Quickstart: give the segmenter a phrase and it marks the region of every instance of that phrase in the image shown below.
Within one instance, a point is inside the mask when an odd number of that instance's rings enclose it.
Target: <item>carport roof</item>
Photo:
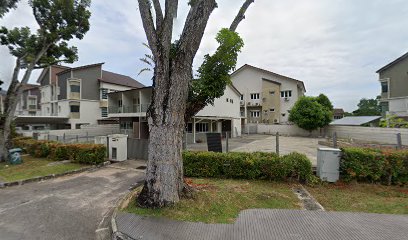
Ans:
[[[336,125],[355,126],[359,126],[377,120],[381,118],[381,116],[351,116],[349,117],[344,117],[344,118],[333,121],[330,125]]]
[[[68,121],[68,117],[48,116],[17,116],[15,119],[15,123],[18,124],[50,124],[65,123]]]

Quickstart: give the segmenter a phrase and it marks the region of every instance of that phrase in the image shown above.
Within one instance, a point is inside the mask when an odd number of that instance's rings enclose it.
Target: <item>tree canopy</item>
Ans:
[[[320,96],[318,97],[313,97],[303,96],[296,102],[290,112],[289,117],[289,121],[294,123],[301,128],[310,131],[326,126],[332,121],[332,109],[330,109],[331,103],[327,97],[325,98]],[[323,104],[319,103],[324,99]]]
[[[17,2],[20,0],[1,0],[0,3],[0,18],[4,16],[6,13],[10,11],[10,9],[16,8]]]
[[[359,101],[357,110],[353,111],[353,115],[356,116],[380,116],[381,114],[381,107],[379,103],[380,96],[379,98],[379,96],[375,99],[369,99],[363,98]]]

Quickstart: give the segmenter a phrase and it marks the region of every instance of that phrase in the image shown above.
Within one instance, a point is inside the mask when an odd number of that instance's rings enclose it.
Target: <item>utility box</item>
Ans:
[[[109,160],[114,161],[123,161],[127,160],[127,153],[128,135],[120,134],[115,134],[111,135],[108,135],[108,142]]]
[[[335,182],[339,180],[339,172],[340,164],[341,150],[336,148],[318,148],[317,157],[317,175],[321,180],[329,182]]]

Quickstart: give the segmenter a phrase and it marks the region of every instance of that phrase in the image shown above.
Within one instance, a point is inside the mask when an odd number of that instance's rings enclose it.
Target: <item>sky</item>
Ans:
[[[239,56],[237,68],[245,64],[249,64],[303,81],[307,90],[306,95],[314,96],[322,93],[326,94],[337,108],[353,111],[361,98],[375,98],[380,92],[380,85],[375,71],[408,51],[408,1],[401,0],[256,0],[247,11],[246,19],[242,21],[237,30],[246,44]],[[80,60],[69,66],[76,66],[104,62],[103,69],[131,76],[146,85],[151,85],[151,73],[138,74],[146,65],[139,60],[148,50],[142,43],[147,43],[136,0],[113,1],[109,0],[93,0],[91,8],[91,29],[82,40],[72,40],[71,44],[78,47]],[[221,28],[229,26],[244,0],[218,0],[218,8],[212,13],[199,50],[194,62],[194,68],[198,69],[205,54],[214,52],[217,46],[215,35]],[[22,0],[17,10],[13,10],[0,20],[0,26],[13,27],[29,26],[35,30],[37,26],[26,0]],[[8,52],[7,48],[0,46],[0,78],[5,82],[3,90],[8,84],[15,61]],[[186,1],[180,1],[178,16],[175,20],[174,40],[180,35],[189,9]],[[34,83],[40,72],[35,71],[30,81]]]

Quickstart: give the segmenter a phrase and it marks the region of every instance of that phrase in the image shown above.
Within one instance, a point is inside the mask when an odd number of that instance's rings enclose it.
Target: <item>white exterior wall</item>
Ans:
[[[101,119],[101,112],[99,106],[99,101],[83,100],[72,100],[72,102],[80,102],[80,118],[78,119],[69,118],[68,123],[71,124],[71,129],[75,129],[76,128],[76,124],[88,124],[93,125],[97,124],[97,119]],[[61,111],[58,112],[58,116],[65,117],[70,117],[70,109],[69,100],[58,101],[58,107],[59,105]]]
[[[400,116],[408,116],[408,97],[404,98],[399,98],[389,99],[389,114],[394,114]]]
[[[233,74],[231,78],[234,85],[244,96],[245,103],[250,102],[252,106],[256,103],[262,104],[262,78],[264,78],[281,83],[280,88],[281,91],[292,90],[292,95],[288,102],[283,99],[285,98],[280,98],[280,123],[287,123],[289,114],[288,112],[293,106],[300,96],[298,90],[298,81],[292,80],[272,74],[249,67],[245,67],[245,68],[234,74]],[[250,100],[250,93],[260,93],[260,100]],[[283,113],[286,116],[282,116]],[[280,95],[280,93],[276,93]]]
[[[198,117],[203,116],[208,116],[231,118],[235,118],[240,119],[240,98],[239,94],[235,91],[233,90],[231,86],[227,86],[222,97],[219,98],[214,100],[214,105],[209,105],[200,111],[194,116]],[[230,99],[232,99],[233,103],[230,102]],[[226,100],[228,97],[228,103]]]

